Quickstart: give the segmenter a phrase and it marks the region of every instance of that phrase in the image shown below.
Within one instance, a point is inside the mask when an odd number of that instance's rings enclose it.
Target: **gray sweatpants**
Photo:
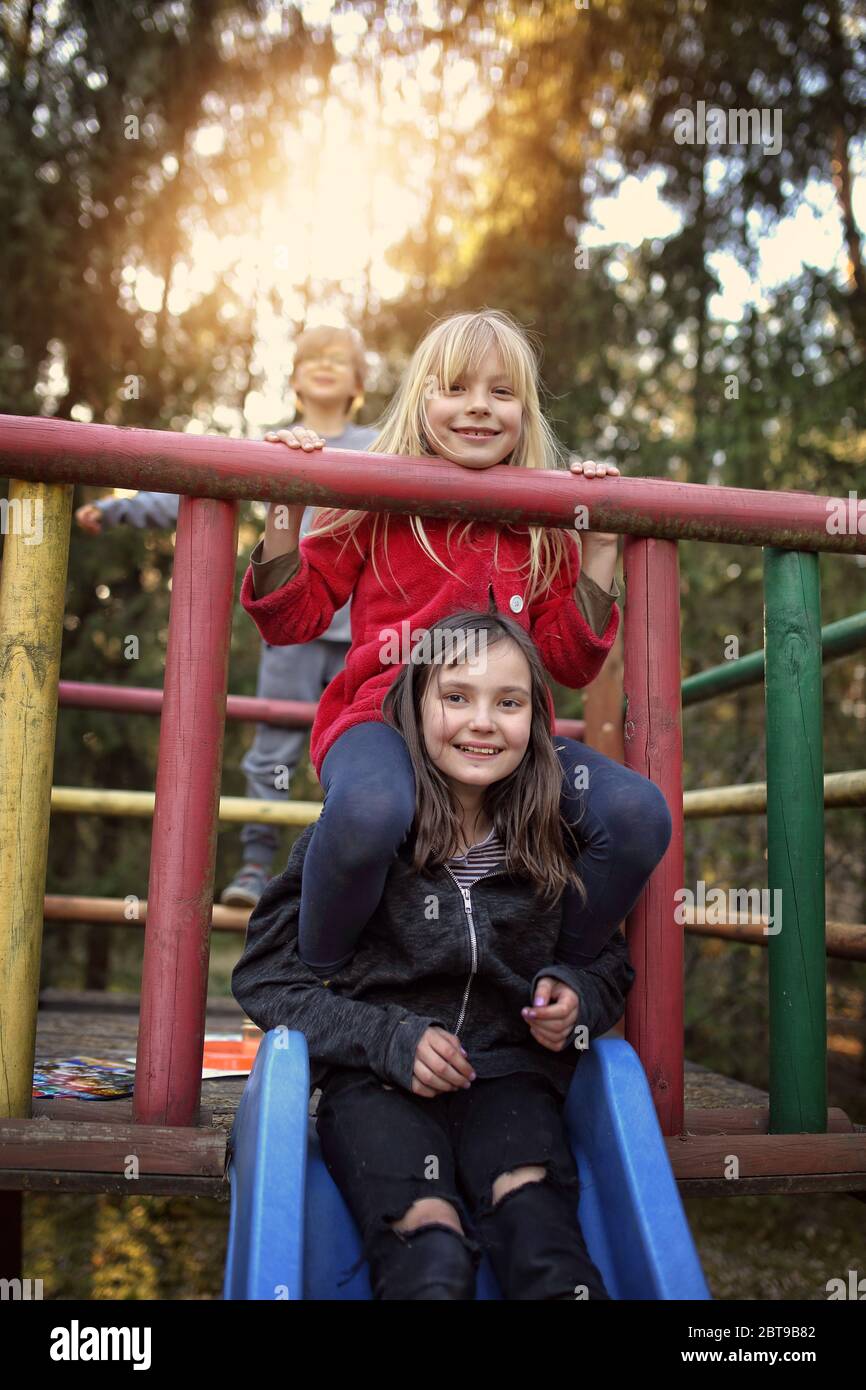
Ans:
[[[272,646],[263,641],[257,680],[257,696],[261,698],[317,702],[326,687],[344,667],[350,643],[319,638],[300,645]],[[240,764],[247,777],[247,797],[271,800],[289,800],[289,789],[284,789],[291,781],[309,739],[309,728],[287,728],[258,723],[254,741]],[[241,832],[245,862],[252,861],[269,867],[280,844],[282,828],[270,824],[246,823]]]

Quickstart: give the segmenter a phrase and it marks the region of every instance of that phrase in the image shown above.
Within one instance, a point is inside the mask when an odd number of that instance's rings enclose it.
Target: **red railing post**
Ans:
[[[135,1122],[180,1126],[198,1123],[206,1007],[211,914],[237,542],[237,508],[234,502],[183,496],[179,507],[157,772],[133,1112]]]
[[[625,610],[624,615],[624,685],[626,694],[625,745],[626,765],[652,780],[665,795],[674,823],[670,845],[627,921],[627,939],[637,978],[627,998],[625,1036],[639,1054],[647,1075],[662,1130],[667,1135],[682,1133],[684,1104],[683,1032],[684,1028],[683,971],[684,931],[674,918],[677,890],[683,887],[684,865],[679,572],[676,541],[624,537]]]

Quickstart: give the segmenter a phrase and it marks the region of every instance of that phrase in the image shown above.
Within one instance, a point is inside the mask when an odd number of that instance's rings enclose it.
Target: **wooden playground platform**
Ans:
[[[130,1180],[123,1173],[130,1154],[136,1155],[140,1168],[134,1190],[141,1195],[187,1195],[229,1200],[229,1186],[225,1173],[228,1139],[247,1077],[203,1079],[199,1125],[182,1128],[133,1126],[132,1097],[108,1101],[34,1099],[32,1120],[0,1119],[0,1164],[9,1163],[8,1143],[15,1146],[18,1167],[0,1166],[0,1190],[131,1193]],[[765,1193],[849,1192],[866,1199],[866,1126],[855,1126],[841,1109],[829,1110],[827,1134],[767,1135],[769,1095],[758,1088],[685,1061],[685,1123],[682,1135],[667,1137],[666,1143],[681,1196],[743,1195]],[[47,989],[40,996],[36,1058],[86,1056],[119,1061],[135,1055],[139,1021],[138,997],[132,994]],[[213,998],[207,1002],[207,1032],[239,1032],[244,1015],[232,998]],[[720,1175],[730,1153],[736,1153],[750,1174],[733,1180]],[[26,1125],[29,1131],[24,1146],[19,1128]],[[317,1091],[311,1098],[311,1114],[316,1112]],[[764,1171],[752,1171],[758,1162]]]
[[[638,478],[579,482],[568,474],[497,467],[484,479],[445,461],[332,451],[288,460],[262,442],[10,416],[0,419],[0,459],[11,477],[9,506],[37,505],[43,517],[44,544],[31,548],[15,528],[5,537],[0,604],[0,944],[0,1246],[20,1244],[20,1192],[28,1190],[203,1195],[225,1200],[228,1139],[245,1078],[201,1080],[202,1034],[240,1029],[241,1011],[231,999],[205,1003],[211,930],[224,928],[212,903],[218,821],[256,819],[306,825],[319,807],[220,797],[225,717],[265,717],[258,701],[230,702],[227,686],[231,625],[236,606],[238,505],[242,499],[573,528],[579,502],[597,530],[623,533],[623,676],[601,724],[622,741],[613,756],[660,787],[672,814],[671,844],[626,921],[636,978],[625,1005],[624,1030],[642,1065],[682,1196],[839,1192],[866,1198],[866,1128],[827,1106],[827,955],[866,960],[866,924],[825,922],[824,807],[866,807],[866,767],[823,775],[822,662],[866,646],[866,612],[822,627],[819,557],[866,555],[866,534],[828,529],[829,510],[846,499]],[[161,691],[78,690],[78,705],[161,714],[156,791],[51,787],[73,490],[76,483],[180,493],[164,685]],[[153,817],[140,996],[39,992],[49,820],[58,812]],[[684,928],[762,944],[768,952],[769,1094],[684,1062]],[[682,682],[679,544],[685,540],[761,547],[764,570],[764,642],[761,649]],[[685,882],[685,821],[709,815],[767,816],[767,892],[785,896],[785,931],[733,903],[722,920],[680,916],[676,907]],[[766,714],[766,783],[687,790],[683,784],[683,706],[762,681]],[[31,1101],[35,1056],[138,1057],[134,1101]],[[99,908],[61,906],[67,920],[115,920],[116,903]],[[271,722],[298,725],[297,712],[271,711]]]

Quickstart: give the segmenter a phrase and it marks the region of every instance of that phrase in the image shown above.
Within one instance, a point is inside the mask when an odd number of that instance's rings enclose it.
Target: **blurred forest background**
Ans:
[[[866,443],[866,161],[866,8],[852,1],[669,0],[363,3],[208,0],[114,4],[106,0],[11,0],[0,13],[0,233],[4,291],[0,305],[0,412],[252,437],[286,414],[294,337],[306,323],[356,325],[369,347],[369,385],[361,423],[373,423],[393,391],[413,345],[439,315],[487,305],[510,311],[542,338],[547,409],[563,442],[580,456],[614,461],[623,474],[842,496],[863,486]],[[63,644],[63,679],[158,687],[163,681],[173,550],[171,534],[120,527],[95,538],[73,528]],[[687,1057],[764,1087],[768,1084],[766,950],[686,937]],[[683,677],[721,662],[731,634],[744,654],[762,646],[762,559],[757,549],[685,542],[681,544]],[[47,892],[121,897],[147,894],[150,822],[57,814],[52,819]],[[152,790],[159,723],[146,717],[62,710],[56,740],[55,785]],[[763,690],[756,687],[684,713],[685,786],[690,789],[764,780]],[[45,985],[138,990],[142,940],[136,931],[46,923],[43,980]],[[764,817],[688,821],[685,883],[760,888],[767,882]],[[829,959],[830,1102],[866,1122],[863,1011],[866,965]],[[825,772],[862,768],[866,727],[866,652],[825,666]],[[866,840],[862,810],[826,812],[827,917],[866,922]],[[676,143],[675,111],[698,103],[781,112],[782,148]],[[866,557],[825,556],[821,562],[824,623],[866,610]],[[259,635],[238,605],[228,689],[254,694]],[[240,761],[253,729],[227,724],[223,793],[244,794]],[[262,506],[245,507],[237,564],[238,587],[264,519]],[[239,941],[215,938],[210,988],[225,993]],[[241,862],[237,827],[220,832],[216,893]],[[291,787],[298,799],[322,796],[308,763]],[[581,693],[556,689],[559,714],[580,716]],[[124,636],[139,636],[139,659],[125,659]],[[74,506],[101,494],[77,489]]]

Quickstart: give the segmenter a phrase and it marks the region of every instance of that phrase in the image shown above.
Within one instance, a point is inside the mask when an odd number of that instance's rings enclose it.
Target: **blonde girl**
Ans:
[[[319,636],[340,606],[352,597],[352,643],[345,667],[321,696],[311,736],[311,758],[324,790],[324,804],[305,859],[299,930],[299,956],[319,976],[344,966],[382,895],[385,878],[420,809],[415,774],[403,737],[383,720],[381,701],[411,654],[405,639],[458,610],[500,611],[514,618],[533,640],[549,676],[569,688],[580,689],[596,678],[612,645],[619,624],[615,578],[616,536],[571,530],[325,508],[299,544],[301,506],[273,506],[243,582],[240,598],[266,642],[277,645],[309,642]],[[567,469],[587,477],[619,474],[612,466],[568,462],[540,408],[537,354],[524,329],[504,312],[487,309],[452,315],[434,325],[418,345],[370,452],[441,459],[486,474],[498,465],[529,469]],[[577,966],[593,961],[630,910],[669,843],[672,822],[664,797],[651,782],[578,742],[553,735],[554,707],[548,690],[550,736],[562,769],[561,818],[579,850],[579,881],[567,883],[564,893],[560,959]],[[551,896],[564,887],[558,862],[544,861],[535,819],[526,827],[507,826],[508,806],[498,806],[492,821],[482,799],[471,813],[455,818],[451,854],[465,852],[496,828],[510,849],[509,870],[542,880]],[[497,760],[505,752],[498,718],[466,730],[472,739],[448,750],[451,774],[475,788],[495,779]],[[270,435],[273,442],[310,451],[323,446],[322,438],[304,429]]]

